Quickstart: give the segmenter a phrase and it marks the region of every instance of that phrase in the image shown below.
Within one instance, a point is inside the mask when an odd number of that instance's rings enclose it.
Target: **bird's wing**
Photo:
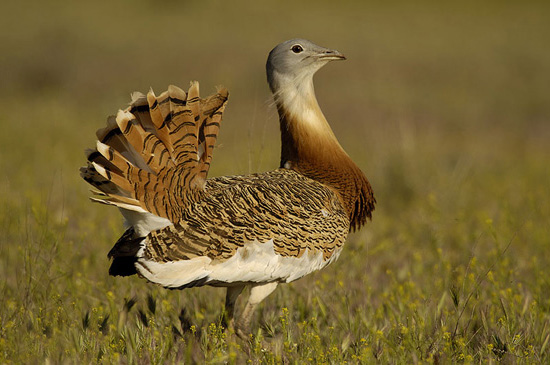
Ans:
[[[323,267],[337,257],[349,230],[349,220],[338,195],[330,188],[290,170],[280,169],[270,172],[246,176],[224,177],[208,180],[206,196],[184,212],[182,220],[178,223],[150,233],[141,243],[135,264],[139,273],[151,281],[173,288],[208,284],[212,285],[235,282],[292,281]]]
[[[151,91],[146,95],[134,92],[129,108],[119,111],[116,117],[110,117],[105,128],[98,130],[97,135],[98,139],[96,148],[87,152],[88,166],[81,168],[81,176],[95,188],[94,192],[100,197],[93,199],[103,203],[114,205],[129,211],[144,213],[150,213],[173,222],[178,222],[184,209],[202,196],[222,115],[228,96],[227,90],[221,87],[217,93],[205,99],[199,98],[199,86],[197,82],[192,82],[188,93],[172,85],[158,97]]]

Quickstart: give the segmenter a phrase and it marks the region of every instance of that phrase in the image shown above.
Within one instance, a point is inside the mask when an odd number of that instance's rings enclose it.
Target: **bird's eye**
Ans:
[[[299,53],[303,51],[303,49],[301,45],[295,45],[290,49],[295,53]]]

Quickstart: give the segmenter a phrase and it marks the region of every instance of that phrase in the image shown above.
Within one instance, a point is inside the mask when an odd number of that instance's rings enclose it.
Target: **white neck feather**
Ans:
[[[305,73],[292,78],[287,76],[276,74],[274,78],[274,84],[272,87],[275,101],[279,108],[279,112],[283,111],[289,119],[299,122],[303,128],[307,126],[308,129],[317,131],[323,134],[327,134],[334,138],[334,135],[327,121],[318,104],[315,94],[313,82],[313,73]]]

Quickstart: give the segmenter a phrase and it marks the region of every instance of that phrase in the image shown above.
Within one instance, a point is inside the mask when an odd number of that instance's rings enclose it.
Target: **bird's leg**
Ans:
[[[270,294],[274,291],[277,286],[278,282],[271,282],[269,283],[256,285],[251,288],[249,297],[245,307],[235,327],[235,333],[243,339],[246,339],[249,332],[250,322],[255,309],[258,304]]]
[[[235,305],[238,297],[244,289],[245,285],[238,285],[234,286],[227,287],[227,291],[226,296],[224,313],[222,319],[222,324],[224,328],[228,329],[234,325],[233,321],[235,312]]]

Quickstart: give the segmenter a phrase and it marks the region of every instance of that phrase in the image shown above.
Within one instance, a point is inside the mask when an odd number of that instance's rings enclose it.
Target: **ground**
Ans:
[[[550,256],[548,252],[550,232],[550,88],[549,7],[546,3],[480,2],[391,2],[281,2],[267,6],[253,2],[167,2],[137,1],[72,3],[31,1],[1,5],[0,159],[0,363],[72,362],[139,363],[207,362],[326,363],[456,363],[549,363],[550,330]],[[103,126],[106,117],[129,103],[131,91],[164,90],[171,82],[186,88],[190,80],[199,79],[203,96],[222,84],[230,89],[230,98],[210,176],[264,171],[278,167],[278,122],[265,79],[264,62],[274,44],[299,36],[343,52],[349,60],[328,65],[315,78],[318,100],[342,145],[370,179],[378,201],[372,222],[349,238],[339,260],[323,270],[291,284],[280,286],[260,307],[253,322],[253,333],[248,343],[219,328],[225,290],[210,287],[171,292],[137,278],[109,278],[107,252],[123,230],[117,210],[88,202],[88,188],[77,173],[84,160],[83,149],[94,144],[94,131]]]

